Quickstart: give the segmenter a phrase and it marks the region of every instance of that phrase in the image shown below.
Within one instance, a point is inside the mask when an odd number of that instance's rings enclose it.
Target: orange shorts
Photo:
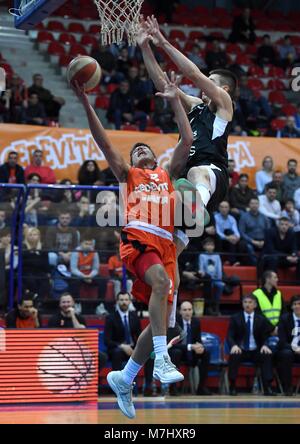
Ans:
[[[138,258],[145,253],[153,252],[158,256],[170,280],[170,289],[168,297],[168,302],[171,304],[173,300],[174,285],[176,269],[176,249],[175,245],[172,241],[144,231],[132,228],[128,228],[121,233],[120,255],[123,262],[128,270],[135,275],[136,279],[133,285],[132,293],[135,299],[148,304],[151,294],[151,287],[142,280],[137,274],[135,263]]]

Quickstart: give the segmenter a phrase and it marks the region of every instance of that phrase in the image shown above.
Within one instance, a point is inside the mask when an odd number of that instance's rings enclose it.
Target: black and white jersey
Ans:
[[[212,163],[218,167],[227,170],[228,164],[228,155],[227,150],[228,136],[231,129],[231,122],[226,121],[217,116],[211,111],[207,105],[199,104],[187,115],[193,132],[193,144],[191,147],[190,152],[186,166],[187,171],[192,167],[202,165],[209,165]]]

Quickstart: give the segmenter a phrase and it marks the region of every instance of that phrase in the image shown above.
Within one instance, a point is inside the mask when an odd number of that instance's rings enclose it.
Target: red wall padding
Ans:
[[[62,402],[97,401],[98,377],[98,330],[69,329],[13,330],[4,330],[0,329],[0,403]]]

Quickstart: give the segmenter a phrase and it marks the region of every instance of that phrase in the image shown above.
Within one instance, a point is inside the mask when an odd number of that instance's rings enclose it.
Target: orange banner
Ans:
[[[55,170],[57,181],[68,178],[77,183],[77,175],[79,167],[86,159],[92,159],[98,162],[100,168],[104,168],[108,165],[103,155],[97,146],[88,130],[5,124],[1,124],[0,153],[0,163],[5,162],[10,151],[14,150],[19,153],[19,163],[25,167],[29,164],[32,152],[39,147],[44,153],[44,162]],[[229,140],[228,152],[230,158],[235,159],[238,172],[247,172],[251,178],[251,184],[254,185],[254,172],[261,167],[262,159],[267,155],[273,156],[275,168],[285,172],[288,158],[297,158],[300,162],[300,139],[258,138],[231,136]],[[178,138],[178,134],[160,134],[143,132],[117,131],[107,131],[113,145],[129,160],[129,152],[133,144],[140,141],[149,144],[158,155],[160,165],[164,164],[170,157]]]
[[[81,329],[41,329],[31,330],[27,329],[17,330],[10,330],[0,329],[0,403],[66,402],[84,401],[97,402],[98,390],[98,331]]]

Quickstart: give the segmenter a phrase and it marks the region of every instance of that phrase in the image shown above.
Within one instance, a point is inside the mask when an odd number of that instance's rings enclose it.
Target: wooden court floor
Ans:
[[[36,406],[32,405],[18,406],[0,406],[0,424],[182,424],[296,424],[300,424],[300,397],[287,398],[279,396],[271,399],[266,397],[240,396],[236,398],[219,396],[213,396],[208,399],[204,397],[156,398],[145,398],[139,397],[135,401],[137,415],[134,420],[130,420],[123,416],[119,410],[114,397],[100,398],[98,404],[80,404],[72,405],[68,404]]]

